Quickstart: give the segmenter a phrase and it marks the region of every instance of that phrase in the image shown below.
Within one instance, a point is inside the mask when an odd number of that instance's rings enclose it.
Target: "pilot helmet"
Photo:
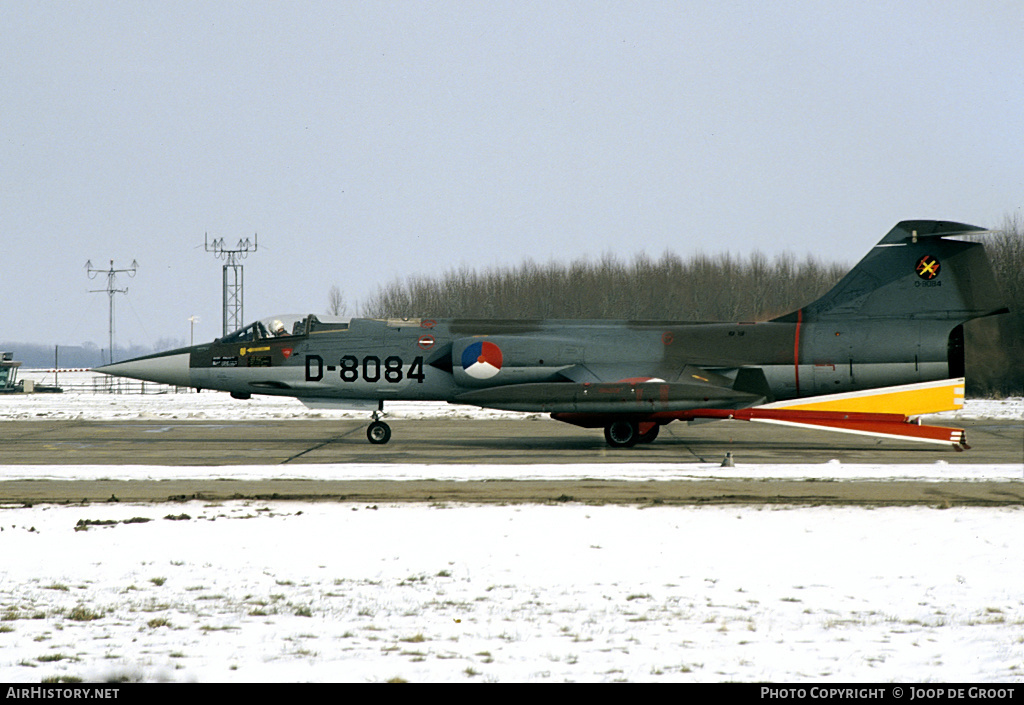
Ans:
[[[275,334],[286,331],[283,322],[280,320],[276,320],[272,324],[271,329]]]

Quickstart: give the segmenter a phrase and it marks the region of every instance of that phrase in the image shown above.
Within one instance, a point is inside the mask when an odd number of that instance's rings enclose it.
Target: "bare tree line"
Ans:
[[[999,233],[971,238],[984,243],[1004,302],[1011,311],[1007,314],[971,321],[964,326],[968,387],[968,393],[974,396],[1003,396],[1024,394],[1024,222],[1018,213],[1005,218]]]
[[[519,265],[478,273],[464,266],[439,277],[418,276],[383,286],[363,305],[364,314],[371,317],[413,316],[528,319],[532,318],[660,320],[756,320],[783,314],[793,309],[792,301],[806,302],[825,292],[846,273],[846,265],[824,263],[810,257],[800,262],[793,255],[781,255],[772,260],[757,251],[744,259],[727,253],[716,255],[698,254],[687,260],[668,252],[655,261],[643,253],[627,263],[608,253],[595,262],[581,259],[568,264],[527,261]]]

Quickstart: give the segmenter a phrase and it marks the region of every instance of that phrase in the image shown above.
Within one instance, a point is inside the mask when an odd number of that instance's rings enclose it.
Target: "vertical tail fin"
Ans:
[[[952,222],[920,220],[900,222],[828,293],[802,309],[775,320],[788,322],[845,319],[946,320],[955,325],[974,318],[1005,312],[988,259],[981,244],[949,239],[945,236],[967,235],[986,232],[984,228]]]

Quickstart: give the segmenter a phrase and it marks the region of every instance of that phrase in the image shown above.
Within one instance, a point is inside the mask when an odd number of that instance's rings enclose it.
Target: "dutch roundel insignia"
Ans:
[[[486,380],[498,374],[502,366],[503,356],[499,347],[491,341],[477,341],[466,347],[462,354],[462,365],[466,373],[475,379]]]
[[[921,278],[927,280],[933,279],[939,274],[940,268],[940,261],[933,256],[929,255],[925,255],[918,260],[915,269],[916,274]]]

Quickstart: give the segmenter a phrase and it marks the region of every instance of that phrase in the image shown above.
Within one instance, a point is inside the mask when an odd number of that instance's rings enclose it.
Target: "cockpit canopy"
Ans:
[[[304,336],[314,331],[331,330],[346,330],[349,325],[349,319],[325,315],[307,314],[282,314],[261,319],[227,335],[216,342],[225,343],[251,342],[267,339],[285,337]]]

